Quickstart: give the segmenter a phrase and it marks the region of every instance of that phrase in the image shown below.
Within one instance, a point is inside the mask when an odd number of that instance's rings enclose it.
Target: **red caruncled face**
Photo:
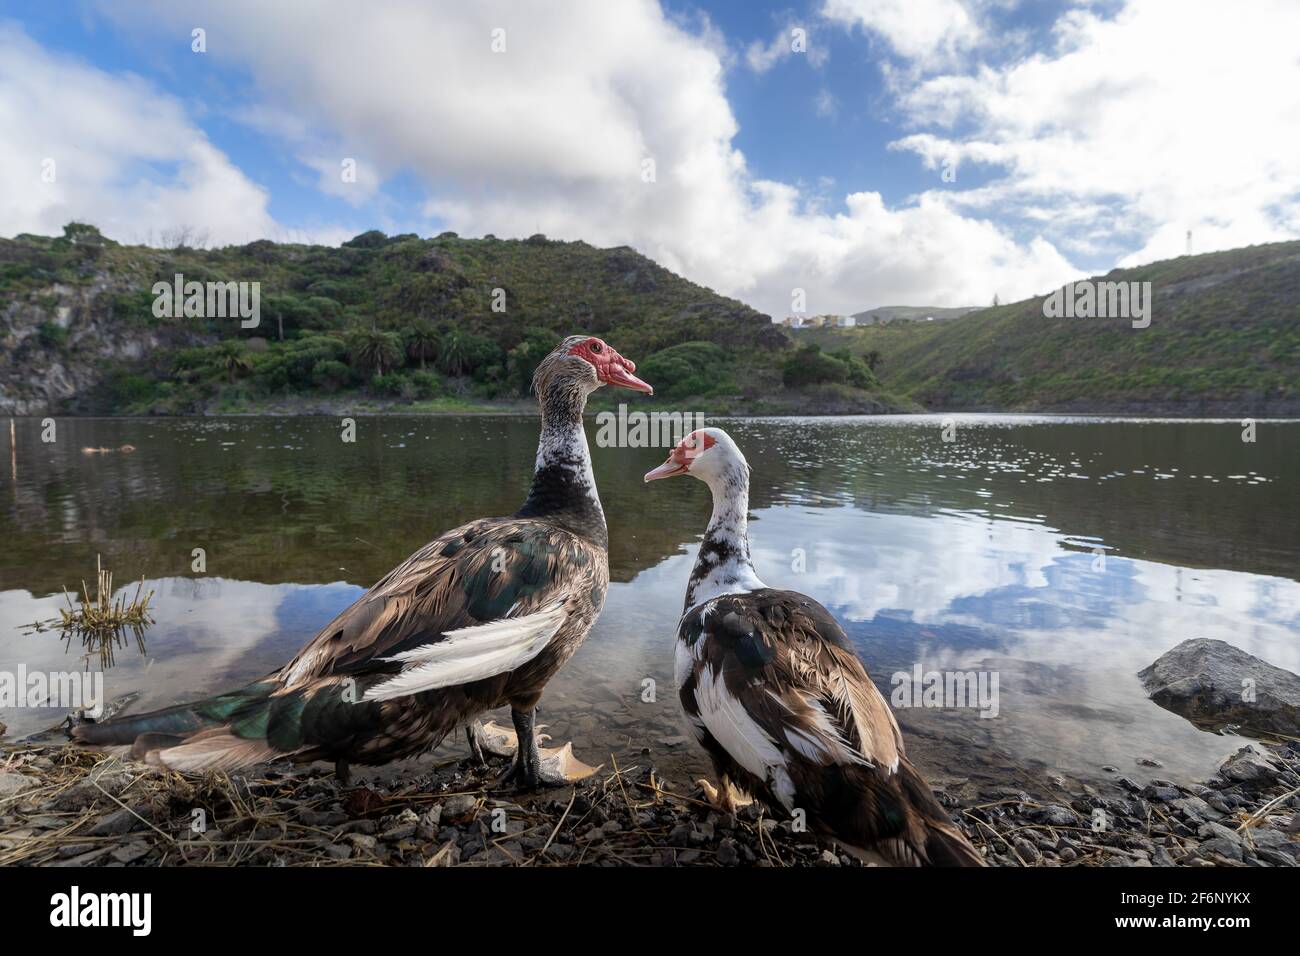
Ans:
[[[715,438],[702,429],[689,434],[676,445],[665,463],[647,473],[643,478],[646,482],[688,473],[692,462],[706,450],[716,444]]]
[[[595,367],[598,380],[603,383],[646,393],[653,394],[653,388],[634,374],[636,367],[635,363],[622,357],[619,353],[600,339],[593,336],[575,345],[568,352],[582,358]]]

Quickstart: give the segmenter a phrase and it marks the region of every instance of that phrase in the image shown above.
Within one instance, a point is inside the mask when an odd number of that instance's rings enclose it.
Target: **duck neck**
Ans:
[[[598,496],[582,419],[588,392],[579,386],[558,382],[541,398],[542,422],[532,482],[528,496],[517,516],[545,518],[606,548],[608,543],[604,513]]]
[[[687,610],[722,594],[751,591],[764,586],[753,570],[747,531],[748,495],[748,467],[742,463],[729,466],[709,484],[713,499],[713,511],[688,584],[685,603]]]

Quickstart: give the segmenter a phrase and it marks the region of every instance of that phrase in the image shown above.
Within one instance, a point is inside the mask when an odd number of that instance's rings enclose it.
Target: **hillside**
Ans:
[[[449,232],[432,239],[367,232],[338,247],[257,242],[214,250],[120,246],[88,226],[73,224],[59,237],[0,238],[0,414],[181,414],[238,412],[525,409],[532,368],[561,335],[582,331],[602,335],[637,363],[658,394],[637,407],[671,407],[720,414],[854,413],[920,409],[1090,411],[1186,414],[1298,414],[1300,404],[1300,241],[1175,259],[1109,273],[1102,281],[1152,282],[1152,322],[1138,330],[1125,318],[1044,318],[1041,297],[930,322],[907,321],[920,307],[888,307],[895,321],[883,326],[785,331],[751,308],[676,276],[628,247],[605,249],[535,236],[525,240],[463,239]],[[260,325],[244,330],[238,318],[155,317],[153,285],[179,274],[188,282],[260,282]],[[628,397],[602,391],[592,405],[607,406]]]
[[[1300,242],[1285,242],[1169,260],[1109,273],[1100,280],[1152,282],[1151,326],[1139,330],[1123,318],[1045,318],[1042,297],[982,310],[942,323],[899,323],[878,327],[800,332],[801,339],[866,357],[885,389],[908,396],[929,409],[1142,412],[1146,413],[1292,415],[1300,413]]]
[[[930,317],[937,321],[957,318],[978,310],[980,306],[956,307],[914,306],[883,306],[854,313],[853,317],[860,323],[865,324],[873,322],[889,322],[901,320],[910,321],[923,321]]]
[[[59,238],[24,235],[0,242],[0,413],[188,413],[367,410],[398,404],[420,410],[524,407],[535,363],[566,333],[600,334],[633,360],[656,387],[656,403],[702,411],[803,412],[886,411],[904,406],[879,392],[870,372],[856,358],[829,359],[813,377],[786,375],[796,349],[767,316],[672,274],[628,247],[606,249],[534,236],[526,240],[464,239],[447,232],[433,239],[367,232],[336,248],[262,241],[214,250],[118,245],[88,225],[70,224]],[[260,283],[260,325],[245,330],[239,318],[155,317],[153,285],[180,273],[186,281]],[[628,398],[601,392],[598,405]]]

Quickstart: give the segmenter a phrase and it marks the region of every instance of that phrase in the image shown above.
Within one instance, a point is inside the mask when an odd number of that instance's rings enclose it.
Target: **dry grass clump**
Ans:
[[[154,622],[149,613],[149,604],[155,592],[143,592],[145,578],[141,577],[134,594],[128,602],[126,592],[114,600],[113,573],[103,568],[101,556],[97,555],[96,591],[93,600],[85,580],[81,582],[80,604],[75,604],[72,595],[64,588],[67,608],[60,608],[60,617],[27,625],[29,631],[39,632],[58,629],[69,644],[74,636],[80,639],[82,647],[89,653],[99,655],[101,666],[112,666],[115,650],[126,645],[128,636],[133,637],[140,651],[144,651],[144,630]]]

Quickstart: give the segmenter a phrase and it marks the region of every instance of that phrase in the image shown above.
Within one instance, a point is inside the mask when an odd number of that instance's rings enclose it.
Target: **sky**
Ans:
[[[780,318],[802,297],[809,313],[847,314],[885,305],[980,305],[1041,294],[1075,278],[1187,253],[1209,251],[1300,237],[1300,6],[1296,0],[839,0],[776,3],[739,0],[578,0],[496,2],[277,0],[0,0],[0,235],[57,234],[69,220],[92,222],[117,241],[169,244],[182,234],[214,246],[266,239],[336,244],[364,231],[582,239],[599,246],[630,245],[681,275]]]

